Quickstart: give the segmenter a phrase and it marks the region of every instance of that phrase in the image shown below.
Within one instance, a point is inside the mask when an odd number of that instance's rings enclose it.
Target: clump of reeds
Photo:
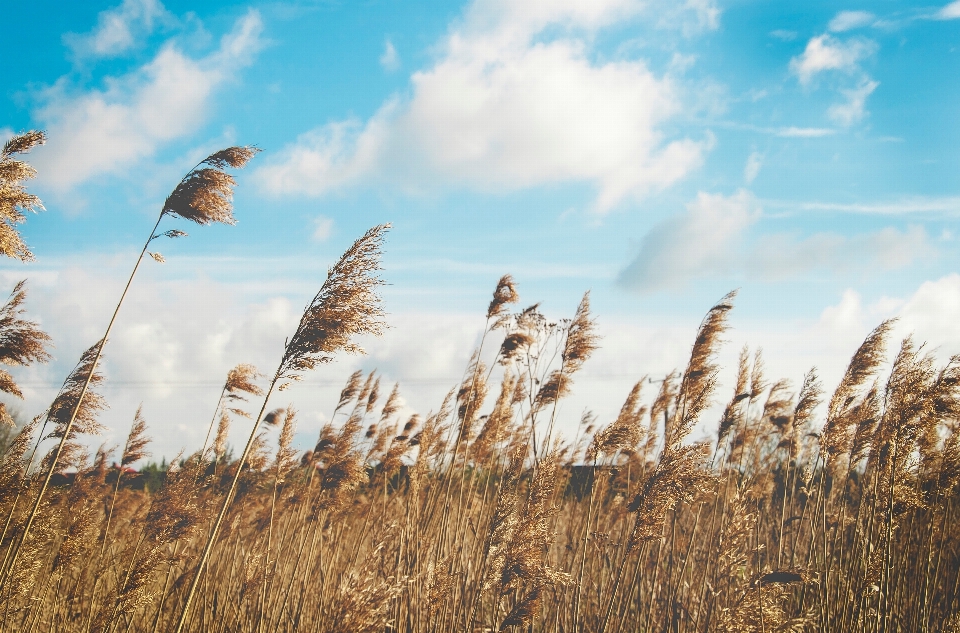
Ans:
[[[228,375],[203,448],[186,459],[176,457],[147,491],[143,474],[124,471],[146,452],[146,425],[139,411],[112,475],[108,446],[90,456],[79,435],[97,431],[97,411],[105,404],[93,389],[102,379],[93,365],[100,343],[86,352],[45,418],[35,419],[16,434],[0,460],[0,505],[6,523],[0,541],[6,583],[0,593],[0,629],[22,631],[326,631],[662,631],[693,633],[800,631],[935,631],[956,629],[960,597],[960,355],[942,363],[908,336],[886,361],[890,322],[870,333],[823,408],[821,383],[813,369],[797,381],[768,376],[761,352],[744,349],[729,378],[732,395],[715,411],[711,406],[721,379],[717,356],[733,303],[730,294],[706,313],[682,371],[671,372],[648,394],[646,377],[635,382],[609,424],[600,425],[588,410],[570,420],[556,405],[598,342],[586,297],[571,320],[549,320],[537,306],[509,314],[519,295],[511,277],[501,277],[486,315],[485,339],[457,383],[434,413],[401,417],[401,388],[376,371],[355,371],[346,381],[312,449],[299,457],[293,446],[298,414],[293,404],[267,411],[272,393],[343,351],[357,351],[355,335],[382,331],[383,313],[377,297],[380,244],[385,227],[377,227],[358,241],[333,268],[286,345],[277,370],[261,390],[255,368],[239,364]],[[256,394],[265,397],[244,452],[228,460],[225,444],[231,416],[244,420],[243,399]],[[31,467],[36,436],[51,435],[62,445]],[[691,441],[694,426],[712,421],[717,443]],[[541,432],[537,416],[549,413],[554,432]],[[578,438],[559,432],[576,424]]]

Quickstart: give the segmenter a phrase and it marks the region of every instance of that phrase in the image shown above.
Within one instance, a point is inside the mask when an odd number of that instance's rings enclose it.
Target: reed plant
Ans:
[[[960,631],[960,357],[939,360],[909,336],[892,349],[893,322],[881,323],[854,353],[839,383],[828,393],[814,368],[792,381],[768,377],[762,352],[743,349],[726,388],[720,381],[719,350],[734,310],[733,292],[708,310],[693,338],[686,364],[655,381],[639,375],[612,420],[599,420],[588,411],[569,421],[563,403],[600,341],[587,293],[568,319],[547,317],[537,304],[518,310],[519,288],[510,275],[498,280],[479,346],[444,400],[422,416],[404,411],[402,388],[375,371],[356,371],[347,378],[311,451],[296,452],[293,440],[299,414],[293,404],[271,409],[278,392],[343,352],[360,352],[357,336],[380,334],[387,325],[378,289],[384,225],[369,230],[336,262],[284,345],[275,371],[265,376],[244,363],[228,372],[202,446],[170,461],[158,490],[144,486],[144,474],[126,471],[149,453],[146,422],[139,410],[113,470],[108,446],[90,453],[84,437],[98,433],[104,378],[97,368],[106,337],[86,351],[45,413],[15,431],[0,458],[0,549],[4,582],[0,590],[0,631],[386,632],[440,633],[488,631],[692,633],[802,631]],[[199,222],[230,222],[228,166],[241,167],[254,150],[239,148],[212,155],[183,179],[160,213]],[[22,315],[25,288],[18,286],[0,315],[0,362],[10,367],[47,360],[48,337]],[[229,426],[250,418],[248,440],[235,460],[227,456]],[[5,147],[0,175],[18,184],[32,172],[23,166],[4,176],[3,164],[40,136]],[[0,389],[17,396],[13,370],[0,374]],[[249,416],[243,402],[262,396],[257,416]],[[159,235],[155,225],[137,265]],[[694,439],[695,428],[713,429],[713,436]],[[38,448],[45,437],[57,444],[44,454]]]
[[[23,545],[15,586],[2,594],[4,630],[122,631],[606,631],[954,631],[959,596],[960,534],[955,527],[960,486],[960,358],[941,363],[908,337],[885,365],[892,323],[883,323],[864,341],[836,389],[827,398],[814,370],[802,377],[795,392],[786,380],[767,379],[762,354],[743,351],[724,406],[712,407],[720,397],[717,356],[734,302],[731,294],[710,310],[696,333],[687,364],[647,394],[645,377],[629,390],[617,416],[604,425],[586,414],[577,439],[546,430],[554,416],[541,394],[569,361],[570,324],[594,322],[583,302],[571,320],[548,320],[535,308],[512,313],[486,336],[495,344],[469,362],[463,381],[432,414],[397,419],[401,388],[384,389],[376,371],[350,375],[313,450],[298,455],[291,444],[298,413],[290,406],[267,411],[278,388],[355,344],[352,336],[384,327],[376,293],[383,226],[374,228],[346,253],[308,306],[266,388],[244,452],[224,462],[225,410],[235,401],[223,399],[215,448],[174,460],[159,491],[139,491],[136,474],[104,473],[105,450],[91,459],[75,448],[74,470],[42,504],[42,526]],[[23,470],[39,418],[12,442],[0,467],[5,482],[24,477],[35,493],[41,483]],[[147,451],[145,423],[137,417],[119,462]],[[231,384],[239,397],[257,393],[256,371],[243,365]],[[713,440],[691,441],[692,429],[717,410]],[[68,412],[93,351],[57,407]]]

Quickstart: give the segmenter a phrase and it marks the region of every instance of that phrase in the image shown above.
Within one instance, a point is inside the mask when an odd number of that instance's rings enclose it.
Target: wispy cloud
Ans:
[[[920,214],[945,215],[952,217],[960,215],[960,197],[916,197],[886,202],[860,203],[808,202],[767,199],[763,200],[764,207],[796,211],[813,211],[879,215],[897,215]]]
[[[379,59],[381,66],[388,71],[394,71],[400,68],[400,60],[399,55],[394,45],[390,39],[386,39],[384,45],[384,50]]]
[[[744,168],[744,180],[746,184],[752,183],[758,175],[762,166],[763,160],[763,155],[756,151],[752,151],[748,158]]]
[[[314,219],[314,231],[312,235],[313,242],[324,242],[331,236],[334,224],[334,219],[324,216],[320,216]]]
[[[122,54],[135,47],[137,43],[152,32],[156,25],[176,23],[176,19],[165,8],[159,0],[126,0],[119,6],[99,13],[97,25],[89,32],[82,34],[69,33],[64,36],[64,42],[71,48],[78,59],[93,57],[112,57]]]
[[[739,130],[785,138],[817,138],[829,136],[836,134],[837,130],[832,128],[812,127],[795,126],[773,127],[762,126],[734,121],[722,121],[715,124],[719,127],[736,130]]]
[[[799,127],[791,126],[776,129],[770,132],[778,136],[789,138],[818,138],[833,135],[837,131],[829,128],[809,127]]]
[[[873,24],[876,20],[876,16],[870,12],[862,11],[841,11],[828,23],[828,30],[835,32],[843,32],[860,28]]]
[[[787,42],[795,40],[798,36],[797,32],[792,30],[776,29],[769,33],[770,36],[783,41]]]
[[[126,170],[138,161],[153,154],[161,145],[195,131],[207,116],[212,95],[241,68],[250,64],[261,47],[262,22],[258,12],[251,10],[236,22],[232,31],[222,37],[218,49],[206,57],[195,59],[184,54],[170,42],[146,65],[127,75],[105,79],[106,88],[75,92],[66,77],[39,93],[40,106],[33,115],[48,131],[50,142],[35,151],[34,161],[40,171],[42,182],[57,190],[64,191],[94,176]]]
[[[843,126],[849,126],[859,121],[864,117],[866,100],[876,89],[880,84],[876,81],[864,79],[859,86],[853,89],[841,91],[847,99],[846,103],[835,104],[828,109],[828,116],[834,121]]]

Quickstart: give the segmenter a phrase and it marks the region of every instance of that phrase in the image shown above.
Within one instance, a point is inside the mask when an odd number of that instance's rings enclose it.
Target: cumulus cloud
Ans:
[[[960,352],[960,337],[956,325],[960,320],[960,275],[952,273],[939,279],[924,282],[913,295],[906,299],[899,311],[901,326],[905,330],[914,332],[919,341],[929,341],[932,345],[944,346],[949,353]]]
[[[837,123],[844,126],[848,126],[861,120],[865,114],[865,104],[867,99],[875,90],[879,86],[879,82],[867,79],[854,89],[841,91],[847,98],[846,102],[831,106],[828,111],[828,116]]]
[[[763,216],[759,201],[749,192],[741,191],[732,196],[701,193],[687,207],[686,211],[657,225],[643,238],[638,256],[619,274],[619,282],[625,287],[640,292],[681,288],[698,279],[728,275],[767,279],[794,277],[816,269],[844,272],[854,270],[901,268],[935,252],[932,242],[923,227],[910,227],[902,231],[891,226],[874,232],[851,235],[823,232],[803,237],[785,233],[769,233],[754,235],[751,231]]]
[[[816,75],[825,71],[837,71],[852,73],[859,70],[859,62],[873,55],[876,50],[876,45],[872,40],[856,39],[841,41],[827,34],[810,38],[802,55],[792,59],[790,63],[790,69],[798,78],[801,84],[808,85]]]
[[[952,273],[942,277],[922,282],[913,292],[901,297],[885,296],[871,302],[865,302],[860,293],[853,289],[847,289],[838,303],[824,309],[814,329],[848,340],[862,339],[868,331],[885,319],[893,318],[897,319],[890,342],[891,352],[903,337],[912,336],[917,343],[927,343],[930,349],[943,360],[953,354],[960,352],[960,336],[956,324],[960,318],[960,274]]]
[[[835,32],[843,32],[863,27],[871,24],[875,22],[876,18],[872,13],[864,11],[841,11],[828,23],[828,30]]]
[[[175,22],[175,18],[165,8],[159,0],[125,0],[120,6],[100,12],[97,24],[90,32],[83,34],[71,33],[64,36],[64,41],[73,51],[77,58],[98,57],[111,57],[119,55],[134,47],[138,40],[151,33],[156,25]]]
[[[789,66],[792,73],[796,75],[801,85],[809,86],[817,75],[826,71],[840,72],[853,77],[856,83],[853,87],[839,90],[845,100],[830,107],[827,112],[828,117],[840,126],[847,127],[862,120],[866,113],[866,101],[879,85],[863,71],[859,63],[874,54],[878,48],[873,40],[858,38],[842,41],[826,33],[809,40],[803,54],[791,59]],[[873,20],[872,14],[861,12],[841,12],[831,22],[829,28],[835,32],[846,31],[863,25]]]
[[[519,189],[563,182],[580,182],[596,187],[595,211],[605,212],[626,199],[640,197],[674,183],[699,166],[713,139],[669,139],[660,128],[682,110],[676,87],[668,77],[658,77],[641,61],[594,62],[584,41],[568,35],[544,41],[538,37],[549,25],[585,30],[597,29],[640,11],[640,3],[623,0],[512,3],[501,0],[487,0],[472,4],[462,26],[451,32],[435,65],[411,75],[411,98],[389,100],[369,122],[337,121],[307,133],[275,156],[257,174],[262,187],[271,194],[320,195],[365,181],[377,180],[416,190],[441,186],[464,186],[480,190]]]
[[[44,183],[62,191],[97,175],[117,172],[152,154],[163,144],[196,130],[205,119],[211,98],[215,91],[234,76],[237,70],[249,64],[261,46],[262,21],[258,12],[251,10],[236,22],[232,31],[221,38],[219,49],[204,58],[194,60],[169,43],[145,66],[127,75],[105,80],[105,88],[76,93],[72,91],[66,78],[40,93],[41,106],[33,113],[36,119],[47,131],[51,141],[36,150],[34,160]]]

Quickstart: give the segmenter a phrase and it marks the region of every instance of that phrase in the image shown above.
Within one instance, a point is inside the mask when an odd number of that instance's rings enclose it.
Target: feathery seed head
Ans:
[[[289,404],[283,412],[283,423],[278,440],[278,448],[272,469],[277,473],[277,479],[278,483],[282,483],[287,472],[291,468],[296,464],[296,450],[292,449],[292,444],[296,428],[296,417],[297,411]]]
[[[78,404],[84,384],[89,376],[89,386],[77,411],[68,439],[72,439],[80,434],[98,435],[104,427],[97,421],[98,413],[108,407],[105,399],[93,389],[102,384],[104,377],[99,371],[94,371],[94,361],[101,346],[106,342],[102,340],[85,351],[80,361],[65,381],[59,393],[48,410],[48,417],[57,425],[48,437],[61,438],[66,431],[66,427]]]
[[[15,136],[9,139],[4,145],[2,151],[2,157],[7,158],[14,154],[24,153],[37,146],[46,143],[46,136],[43,131],[33,130]]]
[[[237,399],[246,400],[240,393],[247,393],[256,396],[261,396],[264,392],[255,382],[261,375],[254,365],[241,363],[233,368],[228,372],[224,387],[229,399]]]
[[[232,195],[236,182],[233,177],[222,170],[228,166],[241,169],[260,149],[251,147],[232,147],[212,154],[202,161],[199,166],[187,174],[165,201],[161,214],[179,217],[204,225],[219,222],[231,225],[237,223],[232,214]]]
[[[262,422],[270,426],[278,426],[286,413],[286,408],[278,408],[272,411],[271,411],[264,415]]]
[[[223,169],[228,166],[234,168],[242,168],[258,153],[263,150],[253,146],[234,146],[219,151],[205,158],[202,164],[206,164],[217,169]]]
[[[7,302],[0,309],[0,363],[8,365],[21,366],[37,362],[46,363],[50,357],[47,349],[52,339],[34,322],[26,320],[21,317],[24,312],[22,305],[26,298],[25,281],[20,281],[14,288]],[[10,375],[3,371],[0,380],[0,390],[22,398],[22,394]]]
[[[6,403],[0,403],[0,426],[5,427],[12,429],[16,427],[15,422],[12,417],[9,413],[5,404]]]
[[[400,406],[399,383],[396,382],[381,412],[381,422],[387,420],[399,410]]]
[[[596,323],[590,317],[589,290],[584,295],[577,309],[574,318],[567,327],[567,336],[562,354],[563,370],[565,374],[572,374],[581,368],[583,364],[598,347],[597,343],[600,337],[595,333]]]
[[[146,434],[147,426],[145,421],[142,416],[142,406],[141,404],[135,412],[134,421],[128,436],[121,459],[121,466],[127,466],[140,460],[149,455],[149,453],[146,448],[152,440]]]
[[[351,374],[341,392],[339,400],[335,410],[338,410],[350,402],[357,394],[361,387],[361,382],[363,375],[363,371],[358,369]]]
[[[43,209],[43,205],[39,198],[25,190],[23,182],[36,176],[36,170],[26,163],[14,158],[14,154],[21,154],[45,142],[46,138],[42,131],[31,131],[14,137],[4,144],[0,157],[0,254],[25,261],[32,261],[34,257],[14,226],[25,221],[24,212]]]
[[[326,280],[318,293],[307,307],[295,332],[287,346],[277,376],[294,380],[305,371],[315,368],[318,364],[331,361],[335,352],[362,353],[362,349],[352,341],[353,337],[366,334],[380,335],[386,326],[380,298],[376,291],[384,282],[375,274],[381,269],[380,262],[383,237],[391,225],[386,224],[372,228],[349,248],[329,272]]]
[[[489,319],[502,314],[506,309],[506,305],[519,302],[519,295],[516,290],[515,283],[511,275],[508,274],[501,277],[497,285],[487,311],[487,318]]]
[[[380,393],[379,391],[380,385],[380,377],[377,377],[370,390],[366,405],[366,413],[369,414],[375,407],[378,401]]]
[[[832,458],[848,452],[850,440],[849,434],[852,421],[848,419],[848,414],[854,405],[862,385],[875,375],[883,361],[884,349],[887,338],[896,320],[890,319],[883,322],[869,334],[852,358],[843,378],[829,401],[827,408],[827,418],[820,439],[821,448]]]
[[[409,434],[413,431],[419,426],[420,420],[420,416],[417,414],[413,414],[409,419],[403,426],[402,431],[405,434]]]
[[[221,415],[218,425],[217,431],[213,445],[214,452],[218,460],[223,458],[226,452],[226,446],[229,433],[230,419],[226,411],[224,411]]]

